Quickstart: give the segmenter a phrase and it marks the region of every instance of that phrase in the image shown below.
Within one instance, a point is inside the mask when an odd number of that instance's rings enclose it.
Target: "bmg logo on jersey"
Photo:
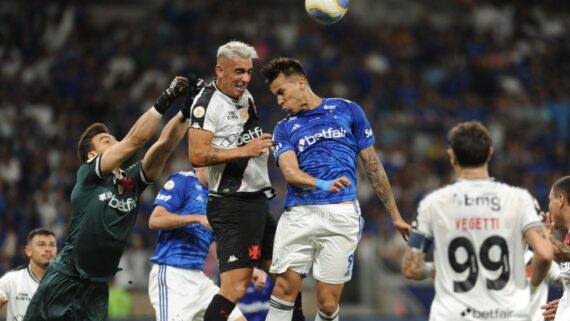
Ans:
[[[330,128],[321,130],[321,131],[314,134],[305,136],[300,139],[297,147],[300,152],[304,151],[304,149],[309,147],[319,141],[323,139],[340,138],[345,137],[347,132],[344,128],[334,129],[331,126]]]
[[[453,196],[455,204],[462,206],[468,206],[466,207],[475,206],[490,206],[491,211],[497,211],[501,210],[501,205],[499,197],[496,195],[483,195],[473,196],[466,194],[459,195],[455,194]]]
[[[498,308],[485,310],[479,310],[472,308],[468,308],[460,313],[462,317],[467,317],[470,313],[471,318],[483,320],[492,319],[494,320],[499,319],[503,319],[508,320],[512,318],[514,311],[509,309],[502,309]]]

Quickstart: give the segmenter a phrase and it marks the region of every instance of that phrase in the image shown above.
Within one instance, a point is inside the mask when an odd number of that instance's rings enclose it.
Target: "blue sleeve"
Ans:
[[[278,159],[281,154],[286,151],[290,150],[295,151],[295,147],[289,141],[285,126],[285,121],[280,121],[277,125],[274,130],[273,136],[274,146],[274,158],[278,167]]]
[[[154,201],[154,206],[160,205],[167,209],[169,212],[178,214],[178,212],[184,204],[187,185],[182,175],[176,173],[171,175],[164,185],[161,188]]]
[[[358,151],[360,151],[374,144],[375,142],[375,138],[368,120],[361,106],[351,101],[349,105],[352,116],[352,129]]]

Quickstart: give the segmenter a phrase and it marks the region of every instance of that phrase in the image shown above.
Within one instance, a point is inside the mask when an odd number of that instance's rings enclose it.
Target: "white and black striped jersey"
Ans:
[[[213,82],[204,87],[196,97],[192,107],[190,122],[190,127],[209,131],[214,134],[212,146],[222,149],[236,148],[243,145],[260,136],[263,132],[256,111],[252,95],[247,90],[239,99],[234,99],[224,94],[216,88],[215,83]],[[247,192],[256,192],[269,189],[270,185],[267,164],[269,150],[258,157],[240,159],[217,165],[209,166],[209,188],[211,194],[220,195]]]
[[[473,320],[511,320],[530,321],[529,310],[530,294],[525,272],[524,249],[524,232],[532,227],[541,225],[532,197],[528,191],[489,179],[465,179],[433,192],[420,202],[417,219],[417,226],[414,231],[433,241],[434,247],[434,261],[436,270],[435,283],[435,294],[430,313],[430,320],[444,321]]]
[[[28,265],[24,265],[6,273],[0,280],[0,295],[4,296],[8,299],[7,308],[7,321],[13,321],[22,320],[25,314],[30,301],[37,289],[39,284],[39,281],[31,272]]]

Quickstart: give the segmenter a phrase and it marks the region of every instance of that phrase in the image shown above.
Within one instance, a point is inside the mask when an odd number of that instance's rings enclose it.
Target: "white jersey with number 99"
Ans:
[[[532,197],[528,191],[497,182],[493,179],[459,180],[428,195],[419,205],[416,232],[434,241],[434,261],[436,270],[435,285],[435,297],[431,307],[430,320],[529,320],[529,306],[530,294],[525,275],[524,248],[524,232],[531,227],[541,224]]]

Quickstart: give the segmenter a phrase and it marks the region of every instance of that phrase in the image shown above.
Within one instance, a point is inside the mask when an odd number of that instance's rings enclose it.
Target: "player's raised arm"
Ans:
[[[526,240],[532,248],[534,254],[531,263],[532,274],[531,277],[531,286],[536,287],[541,283],[548,273],[553,257],[553,251],[544,226],[535,226],[530,228],[523,233]]]
[[[287,183],[303,188],[316,189],[333,192],[337,192],[345,187],[350,185],[350,180],[344,176],[334,180],[325,181],[314,177],[306,173],[299,168],[298,160],[295,154],[292,150],[288,150],[279,155],[278,162],[281,170]]]
[[[410,234],[412,228],[402,218],[397,208],[389,181],[383,166],[377,156],[373,146],[369,146],[359,152],[359,156],[362,162],[364,169],[369,180],[372,185],[375,192],[392,218],[394,225],[406,240]]]
[[[143,147],[146,143],[155,133],[161,122],[163,115],[175,99],[186,93],[188,86],[188,80],[183,77],[175,77],[168,88],[159,97],[153,107],[146,112],[136,121],[127,134],[122,140],[105,151],[101,157],[100,166],[101,175],[105,176],[118,167],[137,150]],[[101,139],[114,140],[114,137],[110,136],[102,136]]]
[[[153,181],[159,176],[172,152],[176,146],[184,136],[186,134],[188,127],[188,121],[190,110],[190,104],[203,81],[194,77],[187,89],[189,94],[178,115],[172,118],[163,129],[158,139],[145,154],[142,165],[142,169],[147,179]]]

